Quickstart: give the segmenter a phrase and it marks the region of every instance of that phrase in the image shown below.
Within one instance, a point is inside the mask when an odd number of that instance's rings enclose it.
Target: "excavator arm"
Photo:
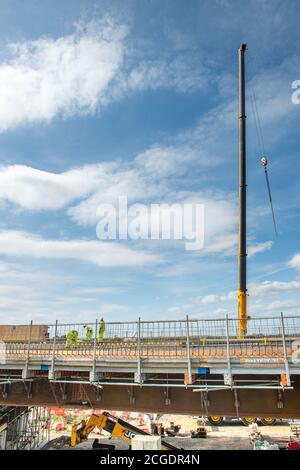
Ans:
[[[88,421],[82,420],[78,428],[78,424],[72,424],[71,439],[71,447],[75,447],[78,444],[87,440],[90,433],[97,427],[101,433],[105,427],[107,422],[107,417],[105,413],[102,413],[100,416],[93,414],[89,417]]]
[[[72,425],[71,442],[71,448],[87,440],[89,435],[94,430],[95,426],[99,429],[100,433],[104,430],[110,434],[110,437],[119,439],[131,447],[131,441],[136,434],[149,435],[149,434],[130,424],[121,419],[114,416],[107,412],[104,412],[100,415],[92,414],[87,421],[83,420],[79,426],[75,424]],[[178,450],[177,448],[162,440],[162,445],[163,449]]]

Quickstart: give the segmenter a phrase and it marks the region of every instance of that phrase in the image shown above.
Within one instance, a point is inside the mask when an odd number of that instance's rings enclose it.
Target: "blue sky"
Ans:
[[[0,322],[49,322],[56,318],[66,321],[91,321],[102,315],[108,322],[117,320],[181,318],[187,314],[196,318],[222,317],[227,313],[236,316],[237,262],[237,50],[241,42],[248,43],[247,62],[248,241],[249,315],[258,316],[300,313],[299,179],[300,107],[292,103],[292,81],[300,79],[300,38],[299,25],[300,5],[298,1],[230,0],[149,1],[33,0],[0,0],[0,277]],[[205,204],[205,242],[202,251],[187,251],[181,241],[98,241],[96,234],[96,209],[102,202],[115,204],[119,195],[126,195],[130,203],[169,203],[193,201]],[[275,240],[254,122],[250,92],[253,88],[255,92],[264,138],[279,234]]]

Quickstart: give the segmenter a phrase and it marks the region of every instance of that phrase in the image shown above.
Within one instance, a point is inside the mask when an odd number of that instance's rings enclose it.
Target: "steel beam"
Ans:
[[[106,384],[101,392],[101,409],[111,409],[123,411],[132,411],[156,413],[167,413],[200,415],[213,414],[228,416],[236,416],[236,409],[234,399],[234,391],[229,389],[217,391],[209,394],[209,407],[204,405],[203,401],[199,400],[199,393],[194,393],[192,388],[178,387],[145,387],[120,385],[114,386]],[[10,391],[6,399],[0,396],[0,406],[39,406],[92,407],[97,408],[99,405],[96,388],[91,385],[85,385],[86,391],[81,390],[82,384],[73,384],[64,402],[60,393],[51,391],[50,383],[46,381],[42,382],[32,382],[31,397],[26,396],[23,383],[11,383]],[[254,394],[252,389],[238,388],[239,397],[239,416],[246,416],[296,418],[300,418],[300,379],[295,380],[294,390],[286,390],[282,392],[284,397],[284,408],[278,408],[278,389],[256,389]],[[90,399],[87,404],[86,393]],[[51,383],[52,387],[57,384]],[[204,390],[201,394],[208,392]]]

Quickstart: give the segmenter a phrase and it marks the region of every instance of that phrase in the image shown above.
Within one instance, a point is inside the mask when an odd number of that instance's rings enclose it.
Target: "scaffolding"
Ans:
[[[39,448],[43,442],[48,441],[50,437],[50,428],[49,430],[50,415],[48,409],[43,407],[2,407],[0,410],[0,450],[33,450]]]

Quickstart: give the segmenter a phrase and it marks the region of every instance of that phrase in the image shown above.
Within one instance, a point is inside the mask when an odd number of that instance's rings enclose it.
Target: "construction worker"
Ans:
[[[103,343],[104,341],[105,325],[104,320],[105,319],[101,318],[100,323],[98,337],[98,342]]]
[[[73,336],[72,331],[68,331],[66,334],[66,348],[68,348],[72,346],[73,338]]]
[[[86,341],[91,341],[93,337],[93,331],[92,327],[85,325],[84,327],[86,330]]]
[[[76,330],[72,330],[66,333],[66,348],[72,347],[77,348],[78,344],[78,333]]]

